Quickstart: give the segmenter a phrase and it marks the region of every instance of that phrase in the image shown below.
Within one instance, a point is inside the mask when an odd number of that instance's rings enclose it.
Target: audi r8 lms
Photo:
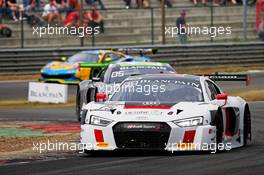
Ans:
[[[193,151],[228,150],[239,147],[245,146],[251,138],[251,123],[249,106],[246,101],[239,97],[228,96],[219,88],[215,82],[208,78],[203,76],[184,75],[174,74],[158,74],[154,75],[147,75],[131,76],[122,82],[118,90],[113,93],[105,102],[91,102],[84,106],[81,121],[81,142],[87,152],[98,150],[143,149],[159,149],[169,151]],[[107,96],[100,94],[96,94],[97,100],[107,98]]]
[[[124,79],[132,75],[147,74],[175,73],[175,71],[170,65],[166,63],[150,62],[120,62],[115,64],[111,64],[100,72],[97,77],[92,78],[92,80],[87,80],[83,81],[78,85],[76,99],[76,112],[78,120],[80,121],[80,115],[82,106],[90,102],[95,100],[96,93],[100,93],[111,94],[119,85]],[[85,66],[86,68],[86,64],[81,64],[80,67]]]
[[[130,56],[118,51],[106,50],[91,50],[87,51],[82,51],[72,56],[68,60],[63,59],[62,61],[54,61],[44,66],[41,70],[41,77],[40,81],[45,82],[51,82],[67,84],[78,84],[82,80],[86,80],[90,79],[93,75],[92,74],[92,67],[86,68],[80,68],[78,63],[96,64],[102,67],[110,63],[121,62],[126,61],[124,62],[141,61],[143,62],[151,60],[146,57],[134,57]]]

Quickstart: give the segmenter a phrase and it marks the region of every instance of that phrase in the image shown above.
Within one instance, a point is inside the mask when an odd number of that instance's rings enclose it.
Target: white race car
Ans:
[[[243,98],[227,96],[210,78],[203,76],[198,76],[174,74],[162,74],[160,75],[140,75],[127,78],[120,86],[120,88],[108,98],[105,94],[100,93],[96,95],[98,101],[107,100],[103,102],[91,102],[84,106],[81,121],[81,143],[86,151],[89,152],[96,150],[141,149],[155,149],[171,151],[197,151],[228,150],[247,145],[247,141],[251,139],[251,123],[249,106]],[[227,76],[222,77],[230,80]],[[219,75],[213,78],[219,78]]]

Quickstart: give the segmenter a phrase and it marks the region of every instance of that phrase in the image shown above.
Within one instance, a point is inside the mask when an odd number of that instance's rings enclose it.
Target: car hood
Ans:
[[[210,115],[210,110],[216,110],[217,106],[208,103],[200,102],[182,102],[174,104],[172,103],[163,103],[163,104],[147,102],[107,102],[101,103],[95,102],[91,102],[84,107],[84,109],[88,110],[90,115],[94,115],[114,120],[115,121],[146,121],[161,122],[165,122],[182,119],[200,116],[206,116]]]
[[[42,68],[41,73],[46,74],[63,74],[68,73],[66,74],[77,73],[75,72],[79,69],[78,64],[72,64],[65,62],[53,61],[55,62],[52,62],[46,65]]]

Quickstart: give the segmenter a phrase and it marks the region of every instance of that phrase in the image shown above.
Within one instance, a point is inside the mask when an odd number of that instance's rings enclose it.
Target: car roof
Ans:
[[[176,78],[174,79],[178,78],[182,78],[188,80],[196,81],[200,81],[201,77],[201,76],[192,75],[186,74],[178,74],[174,73],[176,74],[147,74],[132,76],[127,78],[127,80],[131,80],[144,79],[163,79],[161,78],[167,79],[165,78],[171,79]]]
[[[108,50],[86,50],[84,51],[80,51],[83,53],[88,53],[95,54],[99,54],[103,52],[110,51]]]
[[[153,62],[119,62],[115,64],[119,65],[121,67],[128,67],[132,66],[130,67],[137,66],[165,66],[169,65],[167,63]]]

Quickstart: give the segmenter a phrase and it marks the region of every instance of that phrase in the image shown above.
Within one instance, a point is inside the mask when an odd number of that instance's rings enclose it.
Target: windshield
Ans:
[[[149,66],[143,65],[145,66],[137,66],[119,67],[119,68],[112,71],[110,78],[110,83],[119,83],[121,82],[128,77],[132,75],[150,74],[154,74],[169,73],[175,73],[175,72],[171,67],[163,66]]]
[[[149,101],[166,102],[174,103],[183,102],[200,102],[204,101],[203,99],[203,95],[200,82],[195,80],[184,79],[183,77],[174,79],[144,79],[127,81],[123,83],[120,87],[113,95],[109,101],[121,101],[144,102]]]
[[[85,62],[97,62],[99,57],[98,54],[88,53],[78,53],[74,55],[69,58],[67,62],[71,63],[74,64],[72,63]]]

